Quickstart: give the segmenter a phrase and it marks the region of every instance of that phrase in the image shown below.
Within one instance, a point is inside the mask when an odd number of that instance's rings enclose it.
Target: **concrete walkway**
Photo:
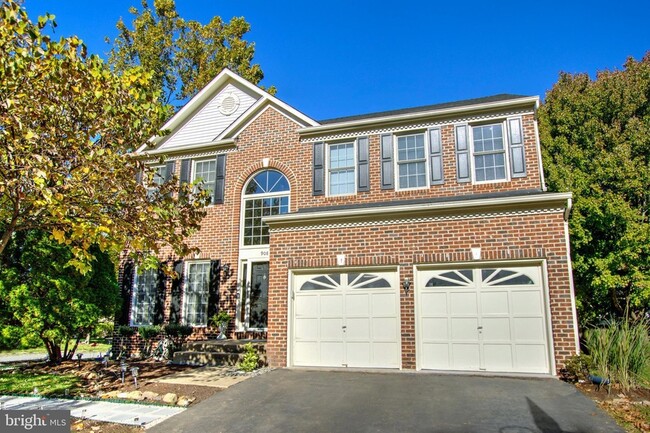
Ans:
[[[159,406],[139,404],[119,403],[114,403],[102,401],[84,400],[54,399],[35,397],[0,396],[0,407],[5,410],[70,410],[72,417],[86,419],[137,426],[141,426],[147,428],[167,419],[184,411],[184,408],[169,406]]]
[[[7,363],[21,362],[36,361],[47,361],[47,353],[25,353],[27,354],[6,355],[0,354],[0,364]],[[94,351],[84,351],[79,353],[83,354],[82,358],[83,360],[92,359],[103,356],[104,352]],[[77,358],[76,353],[73,360],[76,362]]]

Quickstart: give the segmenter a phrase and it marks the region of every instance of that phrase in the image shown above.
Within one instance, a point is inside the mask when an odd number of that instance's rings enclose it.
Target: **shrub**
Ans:
[[[258,368],[259,364],[259,356],[256,348],[251,344],[253,343],[249,342],[244,346],[245,352],[241,361],[239,364],[239,368],[244,371],[249,372],[253,371]]]
[[[143,349],[143,355],[147,357],[151,355],[152,349],[152,340],[160,334],[161,330],[160,326],[142,326],[138,328],[138,333],[145,343]]]
[[[192,334],[193,328],[187,325],[173,324],[169,324],[164,327],[164,333],[168,336],[172,338],[178,337],[185,338]]]
[[[118,327],[118,334],[123,337],[129,337],[135,334],[136,333],[136,329],[129,327],[131,326],[126,325],[122,325]]]
[[[650,339],[648,335],[649,328],[647,320],[641,320],[634,323],[627,321],[612,321],[606,323],[605,327],[586,330],[584,334],[584,343],[591,356],[594,368],[599,375],[610,378],[620,384],[625,391],[638,384],[644,371],[650,367]]]
[[[210,319],[210,321],[211,325],[215,327],[219,327],[220,324],[224,324],[226,325],[230,322],[231,318],[231,317],[226,311],[222,309],[218,313],[213,315]]]
[[[22,327],[8,325],[0,327],[0,350],[28,349],[38,347],[44,344],[37,334],[25,332],[24,328]]]
[[[575,383],[580,380],[585,380],[588,374],[590,374],[593,369],[593,364],[590,356],[583,353],[579,355],[575,355],[568,359],[562,372],[563,380]]]

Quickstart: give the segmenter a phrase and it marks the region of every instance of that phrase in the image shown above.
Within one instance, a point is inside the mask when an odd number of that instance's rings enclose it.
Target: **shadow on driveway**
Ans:
[[[623,432],[615,422],[572,386],[554,379],[532,379],[430,374],[426,373],[367,373],[363,372],[286,370],[279,370],[245,381],[217,394],[184,412],[147,431],[154,433],[181,432],[271,432],[351,432],[443,432],[448,433],[487,432],[510,433],[590,433]]]

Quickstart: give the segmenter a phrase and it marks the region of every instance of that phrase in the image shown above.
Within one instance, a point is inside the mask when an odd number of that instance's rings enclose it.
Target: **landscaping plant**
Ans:
[[[625,320],[612,320],[607,322],[605,326],[598,328],[587,329],[584,334],[584,344],[590,355],[593,362],[593,367],[597,374],[619,383],[623,390],[627,391],[632,387],[638,385],[644,373],[650,366],[650,339],[648,335],[649,328],[648,321],[644,319],[632,323]]]
[[[244,345],[245,352],[241,361],[239,364],[239,367],[242,371],[249,372],[253,371],[258,368],[259,364],[259,355],[256,349],[250,341]]]
[[[142,326],[138,328],[138,334],[144,340],[143,355],[147,357],[151,356],[152,352],[153,340],[155,338],[160,334],[161,330],[160,326]]]

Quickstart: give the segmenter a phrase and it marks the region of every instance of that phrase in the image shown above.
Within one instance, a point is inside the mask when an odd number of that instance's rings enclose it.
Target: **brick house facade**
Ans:
[[[189,241],[201,250],[200,255],[180,258],[165,250],[160,259],[174,265],[180,276],[176,281],[160,273],[140,274],[126,263],[120,275],[125,302],[119,323],[133,325],[176,322],[194,325],[193,339],[213,338],[217,331],[206,324],[210,315],[223,308],[233,316],[229,330],[230,338],[267,338],[267,359],[271,366],[308,366],[515,372],[553,374],[578,350],[576,318],[566,224],[572,195],[545,192],[535,114],[538,98],[506,95],[317,122],[227,70],[220,74],[165,125],[172,133],[137,152],[154,165],[161,155],[167,163],[159,166],[161,180],[174,171],[183,182],[200,177],[215,197],[200,230]]]

